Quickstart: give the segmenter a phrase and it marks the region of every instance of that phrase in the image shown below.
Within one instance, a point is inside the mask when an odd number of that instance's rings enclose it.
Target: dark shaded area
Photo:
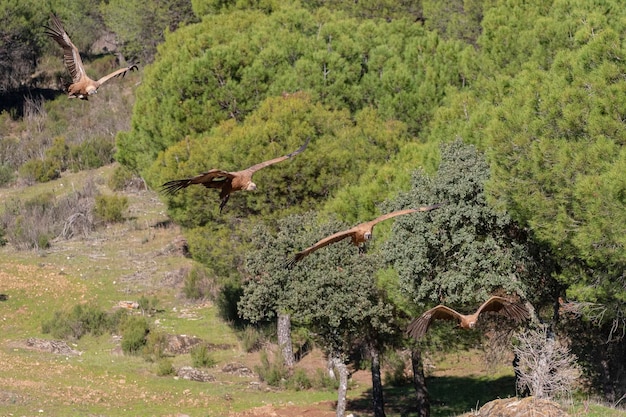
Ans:
[[[429,391],[431,404],[431,417],[447,417],[453,415],[458,415],[480,407],[486,403],[499,398],[512,397],[516,395],[515,386],[515,379],[512,375],[493,379],[445,376],[447,377],[427,377],[427,386]],[[414,387],[411,383],[397,387],[384,387],[385,409],[389,414],[397,414],[403,417],[418,417],[418,412]],[[372,415],[372,391],[368,390],[364,395],[356,399],[349,400],[348,409],[355,411],[359,414]]]
[[[8,299],[8,295],[6,294],[0,294],[0,301],[6,301]]]
[[[0,113],[6,111],[15,120],[22,118],[23,116],[24,103],[29,98],[37,98],[41,97],[46,100],[53,100],[60,95],[65,94],[63,91],[45,88],[30,88],[26,89],[21,89],[13,91],[8,91],[0,94]]]

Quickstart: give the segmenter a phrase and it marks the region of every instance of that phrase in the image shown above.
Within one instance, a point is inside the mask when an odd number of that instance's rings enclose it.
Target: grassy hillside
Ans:
[[[183,272],[193,262],[181,254],[176,243],[181,235],[178,226],[154,227],[162,222],[167,223],[165,208],[155,193],[148,191],[124,192],[130,203],[125,222],[100,228],[87,237],[56,241],[46,251],[17,251],[8,246],[0,248],[0,293],[9,297],[0,307],[0,416],[177,416],[269,415],[270,411],[287,415],[334,416],[332,404],[337,394],[331,390],[283,390],[271,389],[260,383],[256,376],[243,376],[222,371],[229,364],[241,364],[252,370],[259,364],[259,353],[245,353],[234,330],[217,316],[217,308],[209,301],[195,303],[185,300],[181,293]],[[141,357],[120,354],[120,335],[85,336],[78,340],[68,342],[69,347],[83,353],[79,355],[45,353],[27,345],[28,338],[50,339],[50,335],[42,333],[41,323],[50,319],[56,310],[68,310],[78,304],[89,304],[110,312],[122,301],[137,301],[141,296],[156,297],[158,312],[149,318],[155,330],[168,334],[196,336],[211,344],[211,358],[217,363],[205,371],[216,378],[213,382],[195,382],[172,376],[157,376],[157,364]],[[433,401],[433,416],[457,415],[494,398],[514,395],[511,368],[505,365],[496,372],[488,372],[479,356],[462,354],[436,359],[429,384]],[[81,186],[91,176],[102,193],[112,193],[105,185],[113,170],[113,166],[66,175],[55,181],[26,188],[0,189],[0,201],[15,196],[32,196],[52,189],[57,196]],[[354,374],[349,396],[349,410],[359,415],[371,415],[368,372],[359,371]],[[397,388],[387,387],[387,416],[416,415],[412,407],[412,387],[408,385]],[[319,351],[314,350],[299,365],[312,375],[325,367]],[[192,365],[191,356],[187,353],[169,357],[175,368]],[[601,409],[597,415],[618,416],[615,410]],[[256,412],[238,413],[256,407]]]

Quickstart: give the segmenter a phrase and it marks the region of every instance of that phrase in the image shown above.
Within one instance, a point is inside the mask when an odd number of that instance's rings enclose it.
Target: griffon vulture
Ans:
[[[502,297],[496,296],[492,296],[480,306],[475,313],[468,315],[464,315],[444,305],[439,305],[427,311],[410,323],[407,328],[407,333],[418,341],[426,333],[432,321],[436,319],[451,320],[458,320],[460,328],[467,329],[473,329],[475,326],[480,314],[484,312],[493,312],[498,313],[517,322],[529,319],[529,311],[521,303],[514,303]]]
[[[371,239],[372,235],[373,227],[378,223],[393,217],[418,212],[423,212],[432,210],[441,206],[441,204],[437,204],[414,209],[408,209],[396,211],[383,215],[371,221],[360,224],[350,229],[333,234],[319,241],[313,245],[297,253],[284,264],[285,268],[292,268],[296,263],[316,250],[349,237],[351,238],[352,242],[356,246]]]
[[[64,29],[61,20],[55,15],[51,13],[52,26],[45,26],[45,33],[51,37],[63,48],[64,58],[64,63],[72,78],[72,83],[68,88],[68,94],[69,98],[79,98],[87,101],[89,96],[96,93],[99,87],[113,77],[124,76],[128,71],[132,71],[138,69],[137,64],[132,64],[127,67],[119,69],[97,80],[93,80],[87,76],[78,49],[72,42]]]
[[[208,188],[216,188],[221,190],[219,195],[221,200],[220,206],[220,213],[229,199],[231,193],[242,190],[249,191],[256,190],[257,186],[252,180],[252,177],[255,172],[261,169],[293,157],[305,150],[311,138],[308,138],[306,142],[300,148],[293,152],[284,156],[278,157],[252,166],[244,170],[232,172],[216,169],[212,169],[206,172],[190,178],[169,181],[162,185],[163,192],[167,195],[171,195],[182,189],[194,184],[200,184]]]

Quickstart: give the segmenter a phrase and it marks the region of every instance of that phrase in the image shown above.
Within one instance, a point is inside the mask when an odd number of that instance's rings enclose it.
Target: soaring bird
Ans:
[[[328,245],[342,240],[349,237],[351,238],[353,244],[357,246],[366,241],[371,239],[374,226],[378,223],[397,216],[418,212],[423,212],[432,210],[441,206],[441,204],[437,204],[414,209],[408,209],[396,211],[388,213],[368,222],[362,223],[347,230],[339,232],[322,239],[313,245],[297,253],[283,265],[287,268],[292,268],[296,263],[316,250]]]
[[[310,136],[305,143],[298,149],[292,153],[263,162],[259,163],[248,168],[240,171],[231,172],[218,169],[212,169],[206,172],[190,178],[169,181],[162,185],[163,192],[167,195],[171,195],[180,190],[194,184],[200,184],[208,188],[216,188],[221,190],[219,195],[221,200],[220,206],[220,213],[229,199],[231,193],[242,190],[249,191],[256,190],[257,186],[252,180],[252,177],[255,172],[270,165],[272,165],[290,158],[304,151],[310,140]]]
[[[466,329],[473,329],[475,326],[480,314],[484,312],[493,312],[498,313],[517,322],[529,319],[529,312],[522,304],[512,302],[502,297],[496,296],[492,296],[480,306],[475,313],[468,315],[464,315],[444,305],[439,305],[427,311],[412,321],[407,328],[407,333],[418,341],[426,333],[433,319],[458,320],[461,328]]]
[[[78,49],[72,42],[64,29],[61,20],[51,12],[52,26],[45,26],[45,33],[51,37],[63,48],[64,58],[64,63],[72,78],[72,84],[69,85],[68,90],[69,98],[79,98],[87,101],[89,96],[96,93],[99,87],[113,77],[124,76],[129,71],[138,70],[137,64],[132,64],[127,67],[119,69],[97,80],[93,80],[87,76]]]

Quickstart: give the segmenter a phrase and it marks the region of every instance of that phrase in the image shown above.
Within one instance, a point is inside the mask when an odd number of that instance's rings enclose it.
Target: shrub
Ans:
[[[69,169],[75,173],[81,170],[92,169],[107,165],[113,162],[114,148],[113,140],[101,137],[97,137],[83,142],[77,145],[70,147],[69,152]]]
[[[260,331],[256,328],[252,326],[248,325],[244,329],[241,333],[240,337],[243,345],[243,349],[247,352],[252,352],[258,350],[262,346],[263,336]]]
[[[0,186],[4,186],[10,183],[14,178],[14,174],[13,169],[9,166],[4,164],[0,164]]]
[[[294,371],[292,376],[288,379],[286,384],[287,388],[292,389],[297,391],[306,390],[311,388],[313,384],[304,370],[299,368]]]
[[[284,362],[281,355],[274,355],[274,363],[270,362],[267,351],[262,351],[260,355],[260,360],[261,364],[256,366],[255,370],[259,376],[260,380],[272,386],[279,386],[288,378],[288,369],[284,366]]]
[[[215,285],[214,281],[210,278],[206,268],[195,264],[185,278],[183,289],[184,294],[187,298],[195,300],[205,298],[213,295]]]
[[[114,170],[111,176],[108,181],[108,187],[115,191],[119,191],[123,190],[136,183],[141,181],[127,168],[123,166],[117,166]]]
[[[403,356],[394,350],[390,350],[385,356],[386,365],[385,368],[385,384],[398,387],[403,386],[410,382],[410,378],[405,371],[406,367],[406,362]]]
[[[142,350],[144,358],[148,361],[152,362],[157,361],[163,358],[164,354],[167,344],[167,337],[164,333],[160,332],[149,332],[145,339],[145,345]]]
[[[211,367],[217,363],[211,356],[208,347],[204,344],[200,344],[196,345],[191,349],[190,353],[192,361],[192,366],[197,368],[204,367]]]
[[[157,376],[166,376],[171,375],[174,373],[174,369],[172,363],[169,359],[165,358],[163,358],[157,361],[157,368],[156,372]]]
[[[151,298],[149,298],[144,295],[143,295],[139,298],[138,302],[139,308],[144,313],[142,314],[147,314],[149,315],[157,311],[158,299],[154,296]]]
[[[42,332],[51,334],[53,337],[63,339],[79,339],[86,334],[91,334],[97,336],[106,332],[110,332],[116,329],[120,319],[120,313],[113,314],[109,314],[97,307],[82,304],[78,304],[68,311],[55,311],[52,319],[42,322]],[[121,314],[125,314],[122,310]]]
[[[331,377],[326,371],[321,369],[317,369],[315,377],[312,382],[314,388],[319,390],[320,389],[325,389],[333,391],[337,390],[339,383],[337,379]]]
[[[569,394],[580,375],[580,370],[576,363],[576,357],[570,353],[568,348],[557,341],[555,335],[549,333],[546,327],[538,329],[530,329],[523,332],[518,336],[519,344],[513,348],[516,356],[516,372],[518,389],[523,392],[527,389],[531,395],[540,398],[552,398],[560,394]]]
[[[146,344],[148,335],[150,330],[148,323],[145,318],[141,317],[129,316],[122,324],[122,339],[121,346],[124,353],[129,354],[136,354],[140,352]]]
[[[97,195],[95,201],[94,214],[103,221],[107,223],[113,223],[122,221],[124,212],[128,207],[128,199],[124,196],[119,196],[113,195],[109,196],[105,195]]]
[[[59,178],[61,173],[61,165],[56,161],[48,159],[43,160],[37,159],[31,159],[23,164],[19,169],[20,176],[30,183],[37,182],[47,182]]]

